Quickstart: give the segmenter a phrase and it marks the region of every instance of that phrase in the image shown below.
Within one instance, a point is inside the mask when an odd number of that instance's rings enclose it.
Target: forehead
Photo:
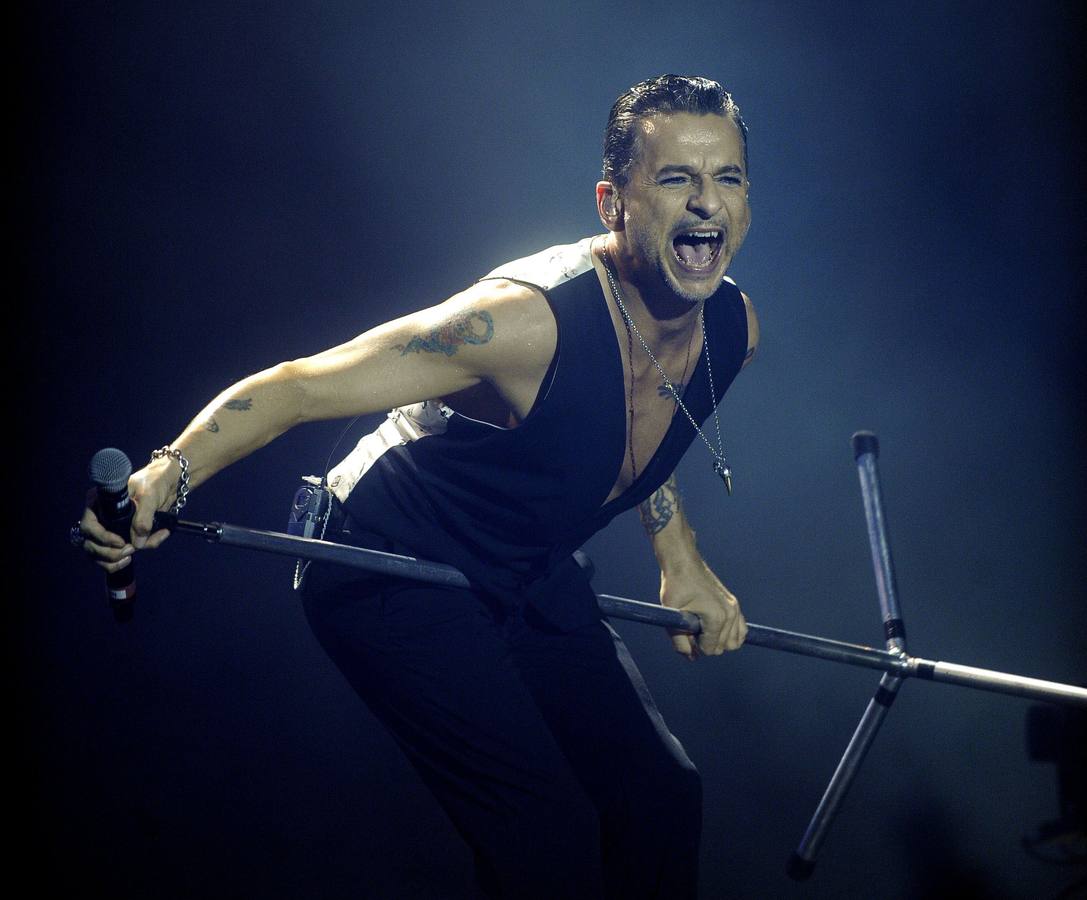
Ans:
[[[695,166],[699,168],[718,168],[731,165],[743,168],[743,139],[738,127],[730,117],[714,114],[701,115],[685,112],[652,115],[638,123],[638,137],[635,164],[644,167],[651,172],[669,166]]]

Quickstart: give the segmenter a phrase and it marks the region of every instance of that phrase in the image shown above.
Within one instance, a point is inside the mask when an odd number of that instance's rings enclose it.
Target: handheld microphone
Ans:
[[[132,472],[131,462],[123,452],[114,448],[105,448],[95,454],[88,467],[89,478],[96,485],[94,510],[102,525],[110,531],[120,535],[128,542],[134,508],[128,493],[128,480]],[[133,560],[126,567],[106,574],[106,590],[115,619],[119,622],[127,622],[133,618],[136,587]]]

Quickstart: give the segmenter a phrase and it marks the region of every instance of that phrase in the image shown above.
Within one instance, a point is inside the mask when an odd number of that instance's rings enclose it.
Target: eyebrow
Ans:
[[[699,174],[699,170],[694,167],[685,165],[668,165],[660,168],[657,173],[659,175],[670,172],[680,172],[693,175]],[[713,174],[722,174],[726,173],[743,175],[743,170],[738,166],[731,164],[718,168]]]

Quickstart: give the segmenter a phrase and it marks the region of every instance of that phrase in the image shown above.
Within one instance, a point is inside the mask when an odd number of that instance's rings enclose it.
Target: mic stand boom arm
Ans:
[[[888,672],[900,678],[915,677],[957,685],[1087,708],[1087,688],[951,663],[933,661],[861,645],[749,623],[746,644]],[[457,587],[471,587],[467,578],[453,566],[390,553],[222,523],[203,523],[181,520],[168,513],[156,513],[154,527],[202,537],[213,543],[345,566],[400,578]],[[656,604],[597,593],[598,605],[604,615],[697,634],[701,625],[696,615]],[[592,568],[588,558],[579,551],[576,555],[583,568]]]

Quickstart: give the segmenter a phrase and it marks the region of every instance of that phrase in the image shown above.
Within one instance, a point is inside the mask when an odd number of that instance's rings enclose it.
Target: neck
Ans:
[[[690,340],[693,329],[698,328],[698,317],[704,303],[697,301],[691,301],[677,295],[654,273],[646,272],[644,265],[620,247],[614,232],[608,234],[602,245],[604,263],[618,284],[623,303],[645,337],[652,345],[685,344]]]

